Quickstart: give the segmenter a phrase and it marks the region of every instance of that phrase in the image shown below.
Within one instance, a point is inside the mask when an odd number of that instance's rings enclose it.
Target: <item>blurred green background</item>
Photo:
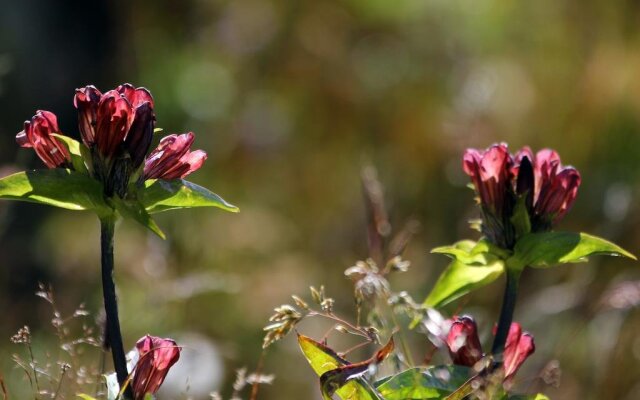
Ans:
[[[640,48],[640,2],[630,1],[371,0],[99,1],[0,1],[0,175],[16,170],[43,166],[33,152],[17,148],[14,136],[38,108],[56,112],[63,132],[78,137],[73,99],[74,89],[90,83],[105,91],[125,81],[149,88],[155,97],[158,125],[167,133],[196,132],[196,145],[210,154],[205,166],[191,177],[242,208],[237,216],[212,209],[180,211],[157,217],[169,240],[162,241],[129,222],[121,223],[116,232],[116,270],[126,348],[147,332],[191,343],[183,355],[187,370],[167,384],[175,390],[159,398],[176,398],[181,391],[201,400],[214,388],[229,394],[236,367],[256,368],[261,352],[262,329],[274,306],[288,302],[290,293],[307,295],[307,286],[325,284],[343,314],[353,316],[351,285],[342,270],[367,256],[365,216],[359,177],[363,164],[377,167],[395,228],[413,215],[423,225],[404,255],[413,263],[410,271],[393,279],[391,285],[422,301],[447,261],[428,252],[430,248],[477,235],[465,222],[478,214],[460,166],[463,150],[506,140],[513,151],[524,145],[557,148],[565,164],[577,166],[584,178],[576,204],[560,228],[585,231],[611,239],[637,254],[640,237]],[[640,399],[640,314],[637,309],[640,287],[629,284],[623,306],[602,306],[602,294],[614,283],[640,280],[638,265],[624,260],[597,258],[586,264],[525,272],[516,317],[536,338],[537,350],[518,375],[519,390],[541,390],[556,399]],[[34,295],[39,281],[52,284],[61,310],[70,314],[81,301],[95,314],[101,307],[97,220],[93,215],[0,201],[0,365],[10,390],[20,391],[25,382],[8,357],[19,349],[7,339],[27,323],[41,346],[52,351],[49,307]],[[274,384],[260,389],[259,399],[319,398],[318,382],[296,347],[293,336],[268,349],[264,364],[265,372],[277,374]],[[498,312],[502,281],[471,295],[461,311],[476,314],[486,339]],[[560,387],[545,386],[537,377],[550,360],[559,360],[562,375]],[[430,349],[425,335],[410,333],[417,360]],[[311,335],[323,331],[312,321],[301,328]]]

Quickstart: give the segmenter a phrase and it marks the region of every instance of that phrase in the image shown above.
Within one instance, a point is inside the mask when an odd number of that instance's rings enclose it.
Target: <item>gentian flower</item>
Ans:
[[[141,166],[153,138],[153,132],[155,125],[155,116],[153,110],[153,98],[146,88],[136,88],[129,84],[124,84],[103,94],[92,85],[76,90],[74,101],[79,117],[79,127],[84,144],[90,149],[93,159],[93,170],[97,178],[105,183],[105,194],[111,195],[115,192],[124,198],[130,176]]]
[[[144,170],[144,179],[175,179],[182,178],[201,167],[207,157],[205,151],[199,150],[191,151],[190,147],[195,138],[193,132],[183,134],[179,135],[173,134],[163,138],[156,149],[151,152],[145,161]]]
[[[146,394],[155,394],[158,390],[163,382],[170,368],[178,361],[181,349],[172,339],[164,339],[157,337],[146,335],[137,342],[136,346],[139,358],[133,373],[132,384],[132,389],[135,400],[143,400]]]
[[[454,364],[472,367],[483,358],[483,354],[478,335],[476,323],[472,317],[468,316],[454,317],[448,334],[446,340],[446,344]],[[533,336],[526,332],[522,332],[521,325],[515,322],[511,324],[503,356],[503,364],[505,375],[505,380],[510,380],[529,356],[535,352],[535,346]]]
[[[522,199],[528,215],[532,232],[548,231],[564,217],[574,203],[581,180],[579,172],[575,168],[562,166],[559,155],[553,150],[543,149],[534,156],[529,148],[525,147],[513,156],[509,153],[506,144],[496,144],[483,151],[468,148],[463,158],[463,170],[470,176],[479,200],[483,218],[482,231],[489,240],[500,247],[511,249],[517,239],[512,219],[518,199]]]
[[[71,157],[66,147],[56,138],[50,134],[60,132],[57,121],[57,117],[52,112],[39,110],[36,115],[32,117],[31,121],[25,121],[23,130],[16,135],[16,141],[22,147],[34,149],[36,153],[48,168],[67,167],[71,165]]]

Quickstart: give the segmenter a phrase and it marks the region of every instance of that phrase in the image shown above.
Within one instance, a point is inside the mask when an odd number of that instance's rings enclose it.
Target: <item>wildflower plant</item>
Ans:
[[[317,310],[295,295],[294,304],[277,307],[265,331],[264,348],[282,338],[304,319],[317,316],[332,321],[331,329],[317,341],[298,333],[298,342],[302,352],[319,378],[323,399],[366,400],[443,399],[451,400],[474,399],[516,399],[547,400],[544,394],[522,395],[510,394],[518,369],[535,351],[534,337],[513,320],[520,276],[524,268],[549,268],[560,264],[583,262],[591,255],[610,255],[637,259],[634,255],[607,240],[580,232],[554,231],[575,202],[581,181],[580,173],[574,168],[562,165],[558,153],[547,148],[534,154],[527,146],[515,154],[509,154],[507,145],[500,143],[483,150],[468,149],[463,156],[463,170],[470,177],[482,218],[470,224],[483,235],[479,240],[462,240],[450,246],[436,247],[432,252],[449,256],[452,260],[423,302],[418,304],[408,293],[394,291],[387,278],[390,273],[407,271],[410,264],[400,257],[416,225],[411,223],[399,234],[390,239],[391,229],[384,206],[382,188],[372,169],[364,169],[363,184],[368,220],[369,258],[347,269],[344,274],[353,281],[357,320],[351,323],[333,313],[333,300],[327,309],[324,286],[319,290],[311,288],[312,301],[322,307]],[[484,352],[475,319],[468,315],[443,316],[443,307],[496,280],[506,274],[506,283],[499,319],[493,329],[493,344]],[[417,327],[452,364],[431,365],[432,353],[428,353],[421,363],[415,363],[405,337],[409,330]],[[334,350],[328,342],[332,331],[363,338],[360,344],[341,352]],[[345,359],[352,350],[374,344],[379,350],[366,361],[352,362]],[[552,360],[548,375],[557,376],[559,367]],[[408,317],[408,327],[399,323],[401,316]],[[363,309],[366,317],[364,323],[360,320]]]
[[[125,84],[104,93],[91,85],[76,90],[73,103],[78,112],[79,141],[63,134],[58,124],[55,114],[49,111],[39,111],[29,120],[24,123],[24,129],[15,137],[19,146],[33,149],[47,168],[19,172],[0,179],[0,199],[16,200],[50,205],[70,210],[91,211],[98,216],[101,228],[101,248],[102,280],[106,320],[106,344],[111,349],[118,382],[126,399],[134,398],[130,388],[125,385],[129,376],[119,323],[115,287],[113,279],[114,262],[113,257],[114,228],[116,221],[124,218],[134,220],[162,238],[164,234],[150,215],[169,210],[196,207],[214,207],[237,213],[237,208],[209,190],[183,179],[201,167],[206,159],[206,153],[201,150],[190,150],[195,138],[194,133],[174,134],[162,138],[156,148],[149,153],[155,134],[162,130],[156,127],[153,97],[147,89]],[[145,395],[140,393],[134,379],[135,398],[140,400]],[[153,378],[153,385],[159,385],[163,379]]]

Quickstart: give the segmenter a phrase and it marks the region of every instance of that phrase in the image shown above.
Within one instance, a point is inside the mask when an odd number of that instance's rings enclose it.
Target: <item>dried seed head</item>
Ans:
[[[31,338],[30,331],[29,327],[25,325],[25,326],[19,329],[18,332],[11,337],[11,342],[15,344],[28,344],[31,342]]]

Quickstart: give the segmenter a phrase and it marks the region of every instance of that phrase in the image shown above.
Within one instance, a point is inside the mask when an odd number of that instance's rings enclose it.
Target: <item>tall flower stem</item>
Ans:
[[[115,285],[113,278],[114,264],[114,258],[113,254],[115,217],[109,216],[100,219],[101,229],[101,248],[102,282],[105,312],[106,314],[106,342],[111,349],[114,366],[120,387],[122,388],[127,380],[128,376],[127,366],[120,327],[118,313]],[[132,399],[130,387],[128,387],[124,394],[125,399]]]
[[[497,356],[503,353],[513,318],[517,296],[519,280],[521,275],[522,269],[515,269],[507,267],[507,278],[501,311],[495,337],[492,348],[492,354]]]

